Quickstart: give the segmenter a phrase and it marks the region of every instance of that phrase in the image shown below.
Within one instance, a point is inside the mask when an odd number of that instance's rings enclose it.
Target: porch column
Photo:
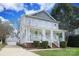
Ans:
[[[65,32],[62,32],[62,41],[65,41]]]
[[[48,45],[52,48],[53,36],[53,32],[54,31],[50,30],[50,38],[48,42],[49,42]]]
[[[30,41],[31,40],[31,36],[30,27],[28,27],[27,34],[26,38],[27,36],[27,41]]]
[[[25,41],[26,43],[29,39],[28,36],[29,38],[28,34],[29,36],[29,29],[27,28],[26,27],[25,34],[26,32],[25,37]]]
[[[46,41],[46,33],[44,28],[42,31],[42,41]]]
[[[53,31],[51,29],[50,34],[50,38],[51,38],[50,40],[52,43],[53,39]]]

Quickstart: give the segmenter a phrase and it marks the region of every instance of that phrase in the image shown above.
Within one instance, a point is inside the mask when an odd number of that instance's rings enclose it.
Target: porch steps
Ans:
[[[52,42],[52,47],[55,48],[60,48],[58,46],[53,43]]]
[[[57,42],[52,43],[51,41],[50,43],[49,41],[48,46],[52,48],[52,47],[55,48],[59,48],[59,43]]]
[[[60,46],[59,42],[58,41],[54,41],[54,43],[52,43],[52,47],[54,47],[59,48]]]

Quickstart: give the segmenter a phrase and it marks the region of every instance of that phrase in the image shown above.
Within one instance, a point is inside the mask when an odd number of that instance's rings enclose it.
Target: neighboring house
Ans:
[[[44,11],[41,11],[37,13],[30,15],[23,15],[20,19],[20,23],[19,32],[18,37],[19,35],[19,42],[20,44],[24,44],[24,43],[28,46],[32,46],[33,41],[41,41],[39,42],[44,41],[48,41],[48,45],[51,47],[53,47],[54,44],[56,47],[60,47],[60,41],[65,41],[65,30],[60,30],[59,27],[59,22],[54,19],[50,14],[43,10]]]
[[[75,29],[70,33],[73,35],[79,35],[79,28]]]

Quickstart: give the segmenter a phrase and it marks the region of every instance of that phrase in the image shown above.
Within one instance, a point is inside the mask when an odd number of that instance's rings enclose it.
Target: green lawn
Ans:
[[[64,48],[66,49],[56,50],[49,50],[37,51],[33,51],[33,52],[42,56],[79,56],[79,48]]]

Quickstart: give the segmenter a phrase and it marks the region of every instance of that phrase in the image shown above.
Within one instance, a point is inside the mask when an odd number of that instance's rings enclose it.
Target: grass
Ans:
[[[33,51],[33,52],[42,56],[79,56],[79,48],[63,48],[65,49],[57,50],[47,50],[37,51]]]
[[[4,44],[0,44],[0,50],[6,45]]]

